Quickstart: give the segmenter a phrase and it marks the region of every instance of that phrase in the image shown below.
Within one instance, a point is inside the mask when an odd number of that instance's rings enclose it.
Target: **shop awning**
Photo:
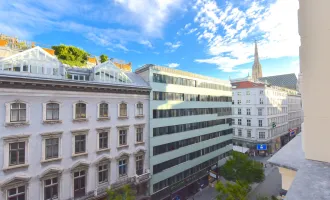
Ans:
[[[235,146],[234,144],[233,149],[233,150],[238,152],[245,153],[250,150],[249,149],[249,148],[239,146]]]

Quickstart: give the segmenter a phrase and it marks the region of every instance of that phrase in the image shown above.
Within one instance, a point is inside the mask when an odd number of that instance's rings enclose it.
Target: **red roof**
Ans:
[[[257,83],[249,81],[241,81],[243,82],[238,82],[232,83],[233,88],[231,89],[236,89],[251,88],[260,88],[264,87],[264,84],[260,83]]]

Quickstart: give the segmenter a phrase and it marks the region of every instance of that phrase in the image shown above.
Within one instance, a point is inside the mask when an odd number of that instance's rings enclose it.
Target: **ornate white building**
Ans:
[[[290,140],[290,129],[294,129],[295,133],[300,132],[303,114],[302,116],[301,95],[295,90],[274,86],[260,82],[255,82],[248,76],[247,78],[232,80],[233,102],[232,108],[233,112],[233,125],[235,149],[245,151],[249,149],[239,147],[246,147],[253,151],[256,149],[257,144],[265,144],[269,153],[275,152]],[[267,152],[259,152],[263,154]]]
[[[147,190],[147,183],[149,178],[148,143],[149,96],[150,88],[144,80],[134,73],[121,71],[109,61],[88,69],[65,68],[55,57],[37,46],[23,52],[4,58],[0,60],[0,199],[6,200],[21,199],[31,200],[52,199],[64,200],[71,199],[96,199],[104,197],[106,187],[115,189],[125,184],[137,185],[137,197],[145,197]]]

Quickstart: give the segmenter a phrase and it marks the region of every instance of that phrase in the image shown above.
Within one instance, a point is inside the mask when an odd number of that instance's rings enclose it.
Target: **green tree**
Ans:
[[[108,56],[104,54],[102,54],[101,56],[100,54],[101,63],[106,62],[108,60]]]
[[[247,196],[249,191],[249,187],[247,183],[236,181],[236,183],[232,183],[228,182],[224,184],[223,183],[219,181],[218,183],[217,181],[215,188],[218,193],[217,198],[217,200],[247,200]]]
[[[85,51],[77,47],[73,46],[69,46],[61,44],[62,45],[56,46],[52,46],[52,49],[55,50],[55,54],[59,60],[63,63],[67,64],[71,66],[76,66],[81,67],[86,66],[87,61],[89,54]]]
[[[237,181],[237,180],[241,181],[246,182],[249,184],[256,182],[262,182],[265,178],[264,174],[263,165],[258,162],[249,159],[247,155],[237,152],[233,152],[231,158],[221,167],[220,172],[226,180],[233,181]]]
[[[108,200],[135,200],[135,198],[134,191],[132,191],[130,186],[128,185],[126,185],[121,188],[117,190],[113,190],[109,189],[106,191],[107,193]]]

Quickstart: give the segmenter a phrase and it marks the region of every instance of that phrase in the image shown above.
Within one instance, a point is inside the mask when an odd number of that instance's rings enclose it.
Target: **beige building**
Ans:
[[[330,0],[319,0],[315,1],[305,0],[300,0],[300,7],[298,12],[299,20],[299,32],[301,37],[300,58],[300,67],[301,73],[299,79],[302,95],[304,114],[304,121],[302,134],[299,135],[270,159],[269,162],[279,167],[282,178],[282,188],[288,191],[286,197],[289,200],[300,200],[311,199],[315,200],[324,199],[330,199],[330,159],[329,146],[330,135],[327,130],[330,119],[329,113],[330,105],[324,102],[330,95],[328,84],[330,69],[328,65],[329,52],[330,48],[330,39],[329,35],[330,29],[329,13],[330,4]]]

